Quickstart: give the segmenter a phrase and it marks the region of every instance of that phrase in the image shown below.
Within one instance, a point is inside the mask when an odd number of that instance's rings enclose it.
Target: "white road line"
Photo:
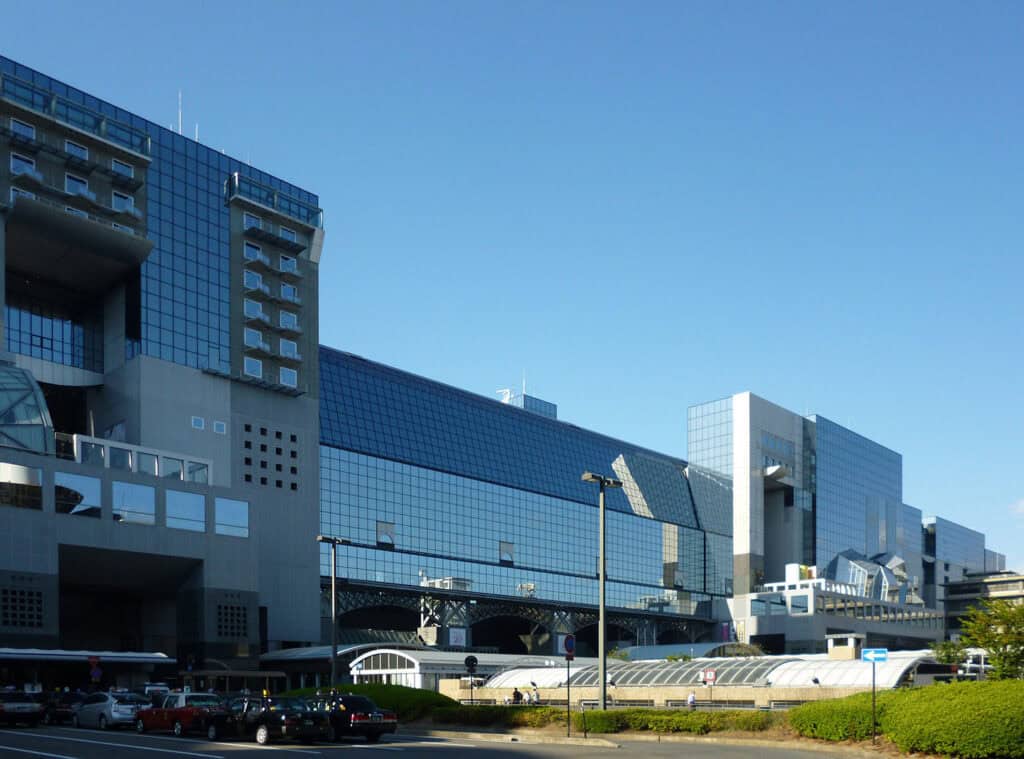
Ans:
[[[0,745],[0,752],[9,751],[30,754],[37,757],[46,757],[50,759],[78,759],[75,757],[65,755],[43,752],[38,750],[22,749],[4,745]]]
[[[277,751],[286,751],[316,756],[322,756],[321,752],[292,748],[282,744],[268,745],[261,745],[254,743],[214,741],[207,741],[197,734],[196,737],[188,738],[184,737],[180,738],[171,736],[157,735],[146,732],[143,737],[148,740],[162,740],[174,742],[183,742],[193,745],[199,743],[227,748],[246,750],[263,749]],[[70,731],[75,729],[59,727],[54,729]],[[213,758],[210,754],[202,754],[201,756]]]
[[[203,759],[225,759],[225,757],[207,753],[202,754],[191,752],[157,748],[150,746],[126,744],[60,736],[37,732],[30,735],[35,738],[46,738],[54,740],[74,742],[120,748],[131,750],[156,752],[196,757]],[[18,733],[10,731],[0,730],[4,734],[24,735],[24,733]]]
[[[400,752],[405,750],[399,747],[392,747],[380,745],[352,744],[350,748],[361,749],[368,749],[380,751],[395,751]]]

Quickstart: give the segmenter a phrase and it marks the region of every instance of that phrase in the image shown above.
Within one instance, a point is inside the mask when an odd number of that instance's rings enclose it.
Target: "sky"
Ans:
[[[1024,571],[1024,262],[1024,5],[1019,3],[563,2],[140,2],[16,0],[5,7],[0,52],[164,125],[177,124],[178,90],[183,92],[183,132],[320,195],[327,233],[321,267],[320,342],[488,396],[511,385],[558,404],[561,419],[685,459],[687,406],[748,390],[799,413],[818,413],[902,453],[904,502],[987,533],[987,547],[1006,553],[1010,567]]]

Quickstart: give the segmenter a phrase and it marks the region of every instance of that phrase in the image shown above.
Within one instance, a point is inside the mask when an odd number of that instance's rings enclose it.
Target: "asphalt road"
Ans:
[[[148,734],[140,735],[130,731],[102,731],[56,727],[34,729],[0,729],[0,759],[106,759],[110,757],[154,757],[158,759],[244,759],[249,756],[270,759],[265,752],[274,752],[282,759],[354,755],[372,759],[373,752],[404,753],[410,756],[446,756],[452,759],[468,759],[478,757],[506,757],[520,759],[531,757],[577,758],[592,757],[611,759],[616,756],[673,757],[685,756],[700,759],[748,759],[753,756],[768,759],[810,759],[829,755],[824,753],[773,747],[667,742],[622,742],[620,748],[549,744],[510,743],[458,738],[451,739],[408,735],[385,736],[379,744],[372,745],[354,740],[339,744],[309,746],[284,742],[265,747],[245,742],[209,741]]]

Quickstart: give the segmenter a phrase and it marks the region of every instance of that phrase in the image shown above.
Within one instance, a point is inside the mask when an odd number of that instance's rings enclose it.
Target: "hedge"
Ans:
[[[457,706],[435,708],[432,715],[434,723],[476,726],[513,727],[542,727],[554,723],[565,723],[566,714],[564,709],[535,706],[529,707],[480,705],[476,706]]]
[[[431,691],[397,685],[389,685],[373,683],[351,684],[339,686],[339,692],[357,694],[367,696],[380,707],[394,711],[397,715],[400,722],[410,721],[422,718],[439,709],[457,704],[457,702],[441,694]],[[283,695],[309,698],[314,696],[318,689],[314,687],[289,691]]]
[[[884,691],[878,694],[877,710],[880,733],[906,752],[936,753],[973,759],[996,757],[1024,758],[1024,681],[996,681],[940,683],[923,687]],[[808,703],[788,711],[787,722],[801,735],[834,741],[863,740],[871,736],[871,693],[862,693],[842,699]]]
[[[575,730],[597,733],[614,733],[626,730],[660,732],[681,732],[697,734],[725,731],[764,731],[781,720],[777,715],[767,712],[739,710],[715,711],[695,711],[640,709],[622,709],[622,710],[578,712],[573,715]]]

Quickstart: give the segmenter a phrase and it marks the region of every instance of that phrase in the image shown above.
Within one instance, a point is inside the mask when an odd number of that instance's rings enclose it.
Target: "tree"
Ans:
[[[943,664],[956,665],[963,663],[966,658],[966,646],[962,640],[954,641],[940,641],[931,643],[930,647],[934,653],[936,661]]]
[[[990,676],[994,679],[1024,679],[1024,605],[1005,599],[987,599],[979,606],[971,607],[961,621],[962,632],[961,639],[965,645],[987,649],[989,663],[994,667]]]

